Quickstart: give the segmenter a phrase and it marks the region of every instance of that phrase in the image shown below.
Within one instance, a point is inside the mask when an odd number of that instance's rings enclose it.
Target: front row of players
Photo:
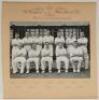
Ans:
[[[43,36],[45,37],[41,37],[38,35],[35,36],[34,33],[31,33],[31,37],[30,37],[28,32],[26,32],[26,36],[22,39],[19,38],[19,34],[16,33],[15,35],[15,39],[12,40],[12,65],[13,73],[17,73],[19,69],[20,71],[20,73],[24,73],[26,68],[26,73],[30,73],[31,65],[33,62],[35,66],[35,68],[37,73],[39,73],[39,69],[41,69],[42,73],[44,73],[47,66],[49,72],[52,72],[52,70],[55,65],[54,63],[55,63],[56,63],[56,68],[58,73],[62,72],[61,71],[61,66],[63,65],[65,72],[68,72],[69,67],[71,67],[73,68],[73,72],[80,72],[81,67],[83,67],[86,69],[88,69],[89,64],[89,58],[87,50],[87,43],[88,41],[86,37],[85,37],[83,32],[80,32],[80,38],[76,39],[75,31],[73,34],[71,34],[67,35],[66,39],[64,39],[63,33],[58,32],[56,37],[54,41],[54,37],[49,34],[49,32],[45,32],[47,33]],[[56,61],[54,62],[53,60],[53,45],[55,42],[55,51]],[[64,45],[65,43],[67,47],[65,49]],[[42,49],[42,42],[44,46]]]

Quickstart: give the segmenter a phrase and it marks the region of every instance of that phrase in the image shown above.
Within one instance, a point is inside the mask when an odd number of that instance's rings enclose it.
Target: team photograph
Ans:
[[[85,78],[90,77],[90,24],[86,22],[63,22],[65,23],[53,22],[39,23],[27,22],[29,23],[21,22],[12,22],[10,25],[10,71],[10,75],[12,78],[29,77],[50,77],[55,78],[53,77],[73,78]]]

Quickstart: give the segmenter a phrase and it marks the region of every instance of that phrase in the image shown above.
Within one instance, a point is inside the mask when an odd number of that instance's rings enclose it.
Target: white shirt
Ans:
[[[39,50],[40,51],[42,47],[42,37],[40,36],[41,37],[36,37],[35,40],[36,45],[37,43],[37,47]]]
[[[83,56],[83,49],[80,47],[74,48],[76,47],[71,47],[68,52],[70,56],[70,57],[75,56]]]
[[[22,40],[20,39],[12,39],[12,46],[14,47],[19,45],[21,41],[22,43]]]
[[[85,44],[87,47],[88,39],[84,37],[83,38],[79,38],[77,41],[81,44]]]
[[[63,47],[64,48],[60,48],[58,45],[56,48],[56,56],[66,56],[67,52],[65,48]]]
[[[18,47],[17,49],[13,49],[12,52],[12,59],[15,59],[17,57],[26,57],[27,52],[26,51],[24,48],[19,49]]]
[[[25,37],[23,38],[23,42],[25,45],[29,45],[31,42],[31,37],[27,37],[29,38]]]
[[[64,37],[56,37],[55,40],[55,44],[61,43],[65,43],[65,41]]]
[[[41,36],[39,37],[30,37],[30,43],[42,44],[42,37]]]
[[[50,43],[54,43],[54,37],[52,36],[44,36],[43,39],[43,43],[47,43],[46,42]]]
[[[42,37],[40,36],[41,37],[36,37],[36,38],[35,42],[40,45],[41,43],[42,45]]]
[[[23,41],[24,47],[27,51],[28,50],[31,48],[31,37],[26,38],[28,37],[24,37],[22,41]]]
[[[29,58],[33,57],[37,57],[41,54],[40,53],[39,49],[35,49],[34,51],[34,49],[30,49],[28,53]]]
[[[50,35],[51,36],[44,36],[43,39],[43,43],[49,42],[47,43],[49,43],[49,45],[50,52],[53,52],[53,49],[54,37]]]
[[[49,49],[43,48],[41,52],[42,57],[45,56],[53,56],[53,52]]]
[[[30,37],[30,43],[36,43],[35,40],[36,42],[36,38],[34,37]]]
[[[74,38],[69,38],[69,36],[66,40],[66,44],[68,45],[69,43],[70,45],[75,42],[73,41],[76,41],[76,38],[72,37]]]

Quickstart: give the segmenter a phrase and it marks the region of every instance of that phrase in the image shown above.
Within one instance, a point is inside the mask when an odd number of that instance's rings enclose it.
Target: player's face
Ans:
[[[25,35],[27,37],[29,37],[29,32],[26,32]]]
[[[17,32],[15,35],[16,40],[17,39],[19,38],[19,34]]]
[[[61,42],[59,45],[59,48],[63,48],[63,44]]]
[[[64,32],[62,30],[61,32],[61,36],[64,36]]]
[[[72,33],[68,33],[68,37],[70,38],[74,37],[72,36],[73,34]]]
[[[72,29],[69,29],[69,33],[72,33]]]
[[[44,36],[49,36],[50,34],[49,30],[48,32],[47,30],[45,33],[44,31]]]
[[[64,36],[63,30],[59,30],[57,34],[58,37]]]
[[[40,30],[36,29],[36,32],[35,36],[38,37],[39,35],[39,31]]]
[[[69,32],[67,30],[65,33],[65,37],[68,37],[69,36]]]
[[[84,37],[84,32],[80,32],[80,38]]]
[[[74,43],[73,45],[76,49],[78,47],[78,43]]]
[[[61,33],[59,31],[57,34],[57,37],[61,37]]]
[[[77,38],[76,37],[76,32],[74,30],[73,35],[73,37]]]
[[[36,49],[36,44],[32,44],[31,48],[34,49]]]
[[[48,49],[49,49],[49,45],[47,44],[45,44],[45,48]]]
[[[35,32],[33,30],[31,33],[32,38],[33,37],[35,36]]]

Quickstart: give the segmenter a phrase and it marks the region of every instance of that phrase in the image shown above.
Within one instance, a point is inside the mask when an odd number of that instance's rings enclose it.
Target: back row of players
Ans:
[[[37,29],[36,29],[35,33],[34,30],[31,30],[31,32],[27,31],[25,33],[25,37],[22,39],[18,38],[20,37],[20,34],[19,33],[15,33],[15,38],[13,38],[11,42],[12,46],[12,65],[13,73],[17,73],[19,71],[20,73],[24,73],[26,68],[26,73],[30,73],[31,66],[31,62],[34,62],[35,64],[35,68],[37,73],[39,73],[39,69],[43,70],[42,71],[42,73],[44,73],[46,68],[46,63],[48,63],[48,71],[51,72],[52,72],[53,64],[53,44],[55,44],[56,65],[57,71],[59,74],[61,71],[61,64],[63,61],[64,65],[65,72],[68,72],[69,67],[71,67],[72,65],[73,71],[74,72],[80,72],[80,68],[81,68],[83,64],[84,66],[85,67],[83,68],[88,69],[89,58],[87,48],[88,40],[85,36],[83,31],[80,31],[80,35],[78,39],[76,37],[76,31],[71,32],[67,32],[64,34],[62,29],[60,29],[57,33],[57,37],[55,38],[51,35],[49,30],[46,30],[43,37],[39,35],[39,33]],[[65,43],[66,47],[65,49],[64,45]],[[44,45],[42,48],[42,44]]]

